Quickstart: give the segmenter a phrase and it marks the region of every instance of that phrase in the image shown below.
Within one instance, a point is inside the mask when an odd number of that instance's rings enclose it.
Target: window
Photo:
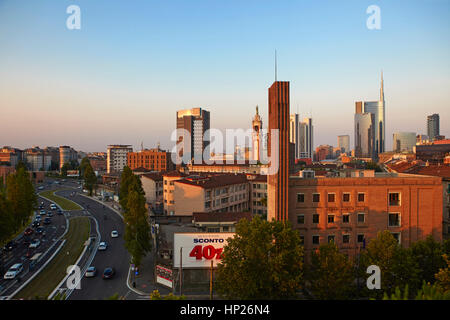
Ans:
[[[348,244],[350,241],[350,235],[348,234],[344,234],[342,240],[342,242]]]
[[[298,215],[297,218],[297,223],[300,224],[304,224],[305,220],[303,213],[302,215]]]
[[[335,242],[335,235],[328,235],[328,243],[333,242]]]
[[[394,238],[396,239],[399,244],[400,244],[401,238],[400,233],[391,233]]]
[[[304,194],[298,193],[297,196],[297,202],[303,203],[304,201]]]
[[[313,195],[313,202],[320,202],[320,194],[316,193],[314,194]]]
[[[207,201],[206,203],[205,201],[205,208],[210,208],[211,206],[211,201]]]
[[[343,202],[350,202],[350,193],[344,193],[343,196]]]
[[[388,223],[389,227],[399,227],[400,225],[400,214],[398,213],[389,213]]]
[[[345,223],[349,223],[349,219],[350,215],[348,214],[343,214],[342,217],[342,222]]]
[[[318,224],[319,222],[319,214],[313,214],[313,223]]]
[[[313,235],[312,238],[312,242],[314,245],[318,245],[319,243],[319,236],[317,235]]]
[[[228,232],[229,231],[229,227],[227,226],[223,226],[225,227],[222,227],[223,232]]]
[[[400,204],[400,193],[389,193],[389,205],[392,206],[399,206]]]
[[[335,216],[330,214],[329,216],[328,214],[328,223],[334,223],[335,221]]]
[[[357,218],[358,223],[364,223],[365,221],[365,213],[358,213]]]
[[[328,202],[335,202],[335,194],[333,193],[328,193]]]
[[[365,238],[364,234],[358,234],[357,237],[357,242],[359,243],[363,243]]]
[[[365,194],[363,193],[358,193],[358,202],[364,202],[365,200]]]
[[[207,228],[207,232],[210,233],[218,233],[220,232],[220,228]]]

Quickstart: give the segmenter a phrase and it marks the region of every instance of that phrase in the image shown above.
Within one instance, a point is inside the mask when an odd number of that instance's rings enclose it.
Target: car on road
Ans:
[[[63,213],[61,209],[58,209],[57,213],[58,215],[62,215]]]
[[[38,190],[43,190],[44,188],[44,186],[40,186],[39,185]]]
[[[103,251],[107,249],[107,243],[105,242],[100,242],[98,249],[99,251]]]
[[[23,266],[21,263],[17,263],[12,266],[11,266],[4,276],[4,279],[13,279],[19,274],[23,271]]]
[[[97,269],[93,266],[91,266],[86,270],[85,277],[89,278],[90,277],[95,277],[97,273]]]
[[[50,217],[46,217],[44,220],[44,224],[49,225],[47,224],[51,224],[52,221]]]
[[[36,229],[36,234],[42,234],[44,230],[44,227],[40,226]]]
[[[115,271],[114,268],[110,267],[106,267],[108,268],[105,268],[102,276],[103,279],[110,279],[115,275]]]
[[[113,238],[117,238],[119,235],[118,231],[114,230],[111,232],[111,237]]]
[[[40,226],[40,221],[35,220],[34,222],[33,220],[32,227],[32,228],[36,228]]]
[[[16,248],[16,243],[13,241],[8,242],[5,246],[4,249],[4,250],[8,251],[12,251],[14,248],[15,246]]]
[[[30,244],[29,246],[30,250],[31,248],[35,248],[39,247],[40,243],[41,243],[39,239],[33,239]]]
[[[46,213],[46,211],[42,209],[42,210],[39,211],[40,215],[45,215]]]
[[[51,212],[50,212],[46,215],[49,217],[53,217],[53,213]]]
[[[24,232],[25,235],[30,235],[35,231],[33,229],[29,228],[27,228]]]
[[[51,210],[57,210],[57,206],[55,204],[51,204],[50,207]]]

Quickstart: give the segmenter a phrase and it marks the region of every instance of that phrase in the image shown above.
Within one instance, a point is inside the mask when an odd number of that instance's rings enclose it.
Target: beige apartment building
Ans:
[[[249,210],[249,187],[246,175],[242,174],[222,174],[218,175],[192,175],[183,179],[173,181],[173,215],[192,215],[193,212],[240,212]]]

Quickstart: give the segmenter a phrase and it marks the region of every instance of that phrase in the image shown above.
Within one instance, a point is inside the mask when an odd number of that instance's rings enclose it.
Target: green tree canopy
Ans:
[[[355,276],[352,262],[344,254],[340,253],[338,248],[334,242],[330,242],[320,246],[317,252],[312,251],[311,263],[307,268],[306,276],[307,282],[307,287],[315,299],[328,300],[343,299],[347,299],[351,296],[355,289],[354,282]]]
[[[236,225],[236,235],[230,239],[224,249],[222,256],[222,261],[218,266],[216,276],[218,293],[228,299],[287,299],[297,297],[297,293],[301,288],[303,277],[303,247],[298,232],[292,229],[289,223],[277,221],[268,222],[256,216],[250,221],[243,219]]]
[[[97,183],[97,178],[93,169],[89,162],[85,167],[84,172],[84,183],[85,188],[89,191],[89,195],[92,196],[93,192],[94,189]]]

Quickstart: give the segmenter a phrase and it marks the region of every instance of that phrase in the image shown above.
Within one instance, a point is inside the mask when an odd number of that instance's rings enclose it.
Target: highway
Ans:
[[[139,295],[130,290],[127,285],[130,256],[124,245],[123,235],[124,233],[124,224],[121,218],[116,212],[96,201],[79,194],[81,192],[78,188],[74,196],[71,195],[74,190],[69,190],[56,192],[56,195],[62,196],[79,204],[93,216],[98,222],[101,241],[106,241],[108,245],[107,251],[97,251],[94,259],[90,265],[97,268],[97,275],[92,278],[87,278],[83,277],[81,281],[81,288],[73,291],[69,297],[70,300],[101,300],[112,296],[117,293],[120,296],[133,300],[139,297]],[[107,267],[113,267],[116,272],[115,276],[111,279],[106,280],[102,279],[103,270]],[[116,230],[120,233],[118,238],[111,238],[111,231]],[[64,185],[69,186],[69,184]]]
[[[9,296],[34,274],[45,262],[49,258],[59,245],[60,241],[57,241],[63,234],[66,228],[66,220],[64,215],[58,215],[56,211],[50,209],[51,202],[39,197],[38,202],[39,204],[44,203],[44,210],[47,212],[52,212],[52,223],[48,225],[43,224],[43,220],[47,215],[42,216],[41,225],[43,226],[44,230],[43,234],[39,235],[35,232],[29,236],[29,239],[39,239],[42,243],[35,249],[29,249],[27,244],[24,243],[25,238],[22,233],[16,240],[16,247],[11,251],[3,251],[3,255],[2,259],[4,271],[1,275],[0,284],[0,296]],[[3,275],[7,270],[11,266],[16,263],[23,263],[24,269],[17,279],[11,280],[4,280]],[[32,258],[34,254],[48,252],[37,265],[31,270],[29,270],[30,258]],[[52,250],[48,251],[48,249],[53,245]],[[34,213],[33,220],[36,215]]]

